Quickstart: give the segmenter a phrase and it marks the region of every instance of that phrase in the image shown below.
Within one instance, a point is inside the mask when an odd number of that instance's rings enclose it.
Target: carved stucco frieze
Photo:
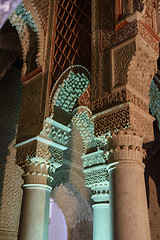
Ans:
[[[82,156],[83,163],[83,167],[85,168],[87,167],[91,167],[91,166],[105,163],[107,159],[106,158],[105,153],[104,155],[104,151],[100,150],[96,151],[98,152],[95,152]]]
[[[139,94],[131,87],[129,85],[125,85],[127,86],[124,86],[120,89],[116,90],[116,89],[110,94],[106,93],[104,97],[99,100],[93,102],[92,105],[93,112],[96,113],[99,111],[107,110],[108,109],[126,102],[130,101],[147,113],[149,113],[149,99],[148,99],[144,97],[139,93]]]
[[[121,129],[130,129],[134,131],[138,135],[143,137],[145,142],[153,140],[154,137],[153,132],[153,124],[154,118],[150,115],[146,113],[135,105],[135,104],[128,102],[112,108],[103,112],[99,114],[94,115],[95,121],[95,132],[96,136],[106,134],[111,131],[112,132],[116,132],[120,130]]]
[[[136,42],[133,40],[129,41],[128,41],[125,43],[120,45],[114,49],[112,51],[112,63],[114,67],[113,68],[113,73],[112,88],[117,86],[118,85],[124,84],[127,82],[127,78],[128,66],[130,65],[130,61],[132,58],[132,57],[136,50]]]
[[[157,67],[157,55],[152,52],[149,47],[148,47],[141,43],[142,42],[138,39],[135,41],[137,42],[136,47],[137,48],[136,51],[131,60],[128,68],[127,79],[128,84],[143,96],[147,98],[149,97],[149,90],[151,81],[156,71]],[[136,68],[136,72],[135,70]],[[147,72],[146,70],[147,68]]]
[[[142,94],[143,96],[148,97],[150,83],[155,73],[156,69],[157,54],[154,54],[152,50],[147,45],[142,42],[140,38],[136,37],[119,45],[112,50],[112,63],[113,67],[112,72],[113,77],[112,82],[112,88],[121,85],[128,83],[130,86]],[[147,68],[147,73],[146,71]]]

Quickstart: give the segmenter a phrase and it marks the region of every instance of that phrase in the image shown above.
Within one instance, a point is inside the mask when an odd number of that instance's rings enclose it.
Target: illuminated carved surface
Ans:
[[[25,74],[27,70],[26,62],[26,58],[29,47],[30,40],[29,37],[29,32],[28,28],[26,24],[21,17],[22,16],[18,16],[18,14],[14,11],[10,17],[9,19],[12,25],[16,27],[20,40],[21,44],[23,59],[24,63],[23,61],[22,76],[25,75]]]
[[[76,102],[77,98],[79,98],[80,97],[82,92],[85,90],[89,83],[88,80],[85,75],[75,74],[71,71],[66,83],[66,85],[64,81],[64,87],[60,88],[60,89],[57,100],[56,99],[55,106],[60,107],[64,110],[70,112],[73,108]]]
[[[145,155],[145,149],[144,151],[142,147],[143,141],[144,140],[140,137],[135,135],[135,132],[126,130],[121,130],[116,133],[115,135],[115,132],[112,136],[111,140],[112,144],[111,145],[111,149],[109,155],[109,162],[111,163],[112,161],[129,160],[136,160],[142,162],[142,160]]]
[[[37,55],[36,57],[37,65],[42,67],[43,68],[44,68],[44,64],[45,48],[45,38],[48,27],[49,8],[48,10],[49,1],[47,0],[39,1],[41,2],[34,0],[25,0],[24,3],[24,5],[27,11],[28,12],[30,13],[32,17],[37,29],[37,34],[38,46],[36,46],[37,48]],[[47,14],[47,18],[46,16]]]
[[[44,127],[41,133],[40,132],[40,136],[51,139],[53,141],[62,145],[66,146],[68,142],[69,138],[69,132],[72,130],[55,121],[50,118],[47,118],[44,123]]]
[[[27,11],[24,4],[22,2],[15,10],[12,14],[9,19],[12,25],[16,27],[21,43],[23,58],[23,64],[22,75],[23,77],[26,73],[27,69],[27,54],[29,50],[29,48],[31,44],[31,30],[34,32],[38,33],[38,29],[36,24],[30,12],[31,11]]]
[[[66,112],[72,112],[73,108],[77,101],[85,90],[86,90],[87,86],[89,85],[90,75],[87,69],[81,66],[76,65],[69,68],[61,75],[52,91],[51,96],[51,115],[53,115],[54,111],[54,106],[55,106],[62,109]]]

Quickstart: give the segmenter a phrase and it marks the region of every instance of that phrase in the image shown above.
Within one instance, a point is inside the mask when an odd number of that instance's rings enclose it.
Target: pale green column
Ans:
[[[84,171],[83,169],[85,176],[85,186],[90,187],[93,193],[92,198],[94,202],[93,206],[93,240],[110,240],[110,222],[109,201],[109,187],[108,174],[106,160],[104,152],[102,150],[98,150],[98,151],[88,154],[87,154],[82,157],[83,161]]]
[[[93,240],[110,240],[110,224],[109,203],[97,203],[92,206],[93,208]]]

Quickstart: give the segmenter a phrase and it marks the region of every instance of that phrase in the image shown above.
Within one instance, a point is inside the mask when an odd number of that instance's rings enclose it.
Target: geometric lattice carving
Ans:
[[[87,58],[90,58],[90,43],[91,21],[90,17],[91,5],[90,1],[84,0],[58,0],[58,4],[57,8],[58,8],[56,16],[56,23],[55,42],[55,46],[53,59],[54,63],[52,72],[53,78],[53,82],[56,82],[61,73],[68,67],[74,64],[82,64],[86,66],[86,67],[90,69],[90,60]]]

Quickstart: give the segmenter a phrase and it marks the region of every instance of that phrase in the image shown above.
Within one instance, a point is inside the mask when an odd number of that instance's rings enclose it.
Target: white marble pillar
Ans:
[[[120,132],[112,136],[112,150],[110,156],[108,168],[109,173],[110,191],[110,199],[111,221],[111,240],[151,240],[147,205],[145,185],[144,176],[144,165],[142,162],[144,153],[142,147],[143,139],[130,133],[126,134],[124,132]]]
[[[21,213],[18,239],[21,240],[27,240],[31,239],[38,240],[48,240],[49,216],[49,215],[50,193],[52,188],[49,186],[41,184],[26,184],[24,185],[23,186],[23,198],[22,202]]]
[[[93,208],[93,240],[110,240],[110,224],[109,207],[109,203],[96,203],[92,206]]]

